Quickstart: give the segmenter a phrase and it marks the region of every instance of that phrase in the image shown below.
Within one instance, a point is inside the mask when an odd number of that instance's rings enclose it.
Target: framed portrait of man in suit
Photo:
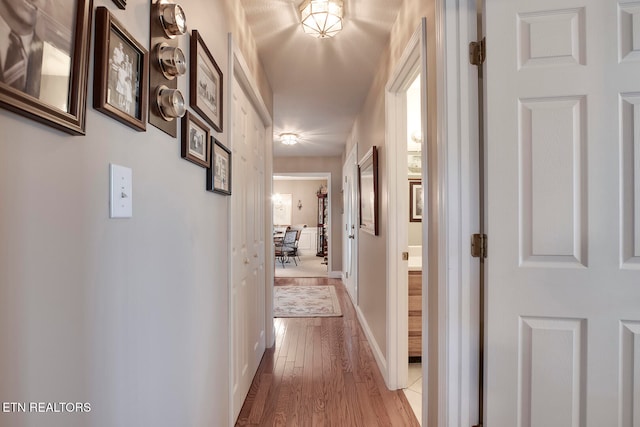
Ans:
[[[0,105],[17,113],[73,134],[85,134],[85,123],[87,82],[92,6],[92,0],[0,0]]]

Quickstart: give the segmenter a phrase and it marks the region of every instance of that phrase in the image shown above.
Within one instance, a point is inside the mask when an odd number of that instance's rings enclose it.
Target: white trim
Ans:
[[[471,258],[469,249],[471,233],[478,231],[478,177],[477,69],[468,62],[468,43],[476,38],[476,0],[438,0],[436,4],[435,35],[436,48],[434,64],[428,64],[430,72],[436,72],[437,90],[437,139],[428,151],[431,182],[429,199],[430,213],[436,216],[429,222],[429,231],[437,240],[430,242],[431,257],[429,265],[436,267],[436,271],[424,278],[423,288],[428,285],[429,305],[422,307],[430,313],[428,319],[423,319],[423,327],[429,322],[436,333],[425,344],[431,347],[435,362],[429,364],[430,382],[423,382],[423,411],[423,424],[438,427],[470,426],[478,423],[477,413],[478,343],[478,261]]]
[[[343,272],[341,271],[330,271],[328,274],[328,278],[332,278],[341,279],[343,278]]]
[[[374,357],[385,382],[386,383],[388,382],[387,377],[387,361],[384,356],[367,322],[366,318],[362,312],[359,306],[354,306],[360,324],[371,348]]]
[[[419,74],[426,76],[422,52],[426,54],[425,43],[425,31],[426,21],[423,17],[420,25],[413,34],[404,51],[385,88],[386,142],[387,164],[386,162],[388,190],[387,220],[387,310],[388,314],[387,331],[388,340],[387,349],[388,371],[386,375],[388,388],[395,389],[408,387],[408,287],[407,262],[401,260],[401,252],[408,250],[408,189],[405,188],[407,179],[406,118],[406,90]],[[421,100],[423,115],[426,115],[426,84],[421,84]],[[426,135],[426,123],[423,118],[422,134]]]
[[[265,246],[263,250],[265,262],[265,346],[270,348],[275,342],[275,331],[273,320],[273,288],[274,268],[273,263],[265,261],[273,258],[272,231],[272,214],[271,203],[272,181],[265,178],[272,176],[273,164],[272,151],[273,147],[272,126],[272,119],[249,68],[242,54],[233,41],[233,35],[228,33],[228,55],[227,94],[225,107],[227,111],[226,127],[231,130],[233,121],[233,106],[232,102],[233,82],[234,77],[245,91],[248,98],[257,112],[265,128],[265,171],[264,195],[265,203],[264,222],[265,226],[264,237]],[[230,367],[229,372],[229,426],[235,425],[233,402],[233,364],[235,360],[233,349],[233,324],[234,314],[231,302],[233,271],[232,259],[230,257],[228,263],[228,298],[227,305],[229,309],[228,320],[229,324],[228,335],[230,345],[228,350]],[[232,203],[228,203],[228,230],[229,235],[227,252],[231,254],[231,223],[233,216],[231,210]],[[234,146],[233,132],[228,131],[230,148]]]

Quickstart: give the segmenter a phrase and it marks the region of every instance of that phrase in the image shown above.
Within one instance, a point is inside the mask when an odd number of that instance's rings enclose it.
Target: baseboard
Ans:
[[[343,275],[341,271],[331,271],[333,272],[329,272],[328,275],[329,278],[334,278],[343,279]]]
[[[388,379],[387,364],[386,360],[375,339],[364,316],[359,307],[355,307],[356,312],[361,326],[368,341],[377,364],[380,371],[383,377],[385,384],[388,384]]]

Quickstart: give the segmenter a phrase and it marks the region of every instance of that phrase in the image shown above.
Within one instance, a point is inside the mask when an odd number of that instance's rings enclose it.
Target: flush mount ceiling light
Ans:
[[[300,7],[303,30],[308,34],[318,38],[328,38],[332,37],[342,29],[343,9],[343,4],[342,0],[305,0]]]
[[[285,145],[295,145],[298,141],[298,135],[291,133],[284,133],[280,135],[280,141]]]

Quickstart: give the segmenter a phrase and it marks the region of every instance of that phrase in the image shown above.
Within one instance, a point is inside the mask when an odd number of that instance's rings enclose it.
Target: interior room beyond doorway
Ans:
[[[292,176],[274,175],[272,199],[273,207],[274,241],[276,255],[274,261],[276,277],[328,277],[328,271],[329,247],[328,243],[329,233],[329,198],[328,179],[321,174],[313,174],[309,176],[301,175]]]

